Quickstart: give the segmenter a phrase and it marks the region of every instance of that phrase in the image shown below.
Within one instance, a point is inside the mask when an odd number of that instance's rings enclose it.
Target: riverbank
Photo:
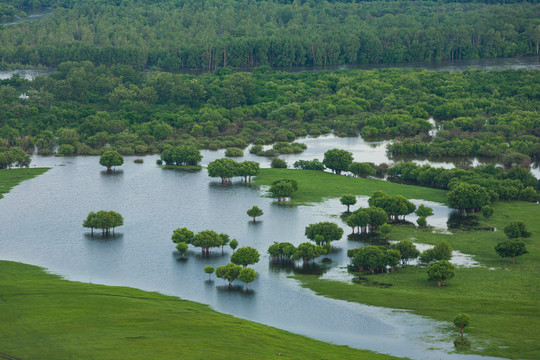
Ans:
[[[0,331],[3,335],[0,340],[1,352],[16,358],[65,359],[140,359],[157,358],[161,359],[240,358],[267,359],[279,356],[295,359],[319,358],[332,359],[398,359],[393,357],[326,343],[213,311],[208,306],[170,296],[124,287],[114,287],[62,280],[59,276],[50,274],[35,266],[0,260],[1,313]]]
[[[298,191],[295,192],[292,198],[292,204],[302,204],[322,201],[327,198],[333,198],[340,197],[345,194],[349,194],[371,196],[375,190],[380,190],[390,194],[400,194],[410,199],[420,199],[447,204],[446,191],[442,190],[410,185],[399,184],[381,180],[374,179],[356,178],[319,171],[311,170],[279,169],[261,169],[259,174],[254,180],[254,184],[270,186],[273,181],[280,179],[291,179],[298,182]]]
[[[472,348],[471,353],[515,359],[540,359],[540,350],[537,345],[536,334],[540,327],[538,275],[540,268],[540,226],[537,221],[540,214],[540,205],[526,202],[496,202],[494,216],[488,220],[480,219],[477,229],[466,230],[450,229],[451,233],[442,233],[428,229],[420,230],[412,225],[393,225],[390,240],[411,239],[418,243],[435,244],[444,239],[450,243],[454,250],[474,255],[474,260],[480,263],[480,267],[458,267],[454,279],[449,280],[446,287],[440,288],[429,285],[424,267],[408,266],[393,273],[374,275],[363,275],[364,282],[352,284],[328,280],[321,280],[316,276],[298,275],[294,277],[305,287],[327,297],[365,304],[412,311],[417,314],[448,322],[448,328],[453,329],[452,321],[458,312],[470,313],[472,320],[471,326],[466,329],[465,336],[471,340]],[[511,259],[501,260],[493,249],[496,243],[506,238],[501,229],[512,220],[523,220],[532,232],[532,237],[525,239],[529,253],[516,259],[516,264],[512,265]],[[488,230],[494,228],[499,231]]]
[[[0,200],[3,196],[3,194],[8,193],[13,187],[17,185],[21,182],[42,174],[50,168],[24,168],[22,169],[0,169]]]

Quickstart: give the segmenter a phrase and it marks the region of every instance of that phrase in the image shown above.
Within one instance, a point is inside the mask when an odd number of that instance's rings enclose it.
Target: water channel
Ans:
[[[304,226],[321,221],[334,221],[346,230],[343,239],[333,243],[334,249],[329,266],[321,264],[297,271],[321,272],[345,266],[347,249],[366,245],[346,238],[350,231],[339,217],[344,208],[336,198],[310,206],[281,206],[264,196],[265,190],[237,182],[227,187],[208,177],[205,170],[195,173],[160,169],[155,164],[156,156],[145,156],[143,164],[135,164],[132,157],[127,157],[121,170],[107,175],[95,157],[57,158],[33,156],[32,166],[52,166],[47,173],[17,186],[0,201],[0,258],[39,265],[70,280],[132,287],[164,293],[207,304],[218,311],[326,341],[416,359],[479,359],[484,357],[448,353],[453,350],[446,324],[417,316],[407,312],[368,306],[325,298],[299,286],[295,280],[287,277],[295,270],[276,267],[265,252],[274,241],[288,241],[296,245],[307,240],[304,235]],[[242,245],[256,247],[262,255],[260,262],[252,267],[260,274],[247,293],[240,283],[231,291],[220,278],[210,282],[202,270],[205,265],[221,266],[229,261],[231,249],[214,250],[209,258],[201,256],[199,250],[191,249],[185,259],[181,259],[170,239],[173,229],[184,226],[194,231],[210,229],[228,234]],[[285,156],[288,162],[315,157],[321,158],[326,149],[337,147],[351,150],[357,160],[378,162],[385,159],[384,143],[366,143],[360,138],[339,138],[328,136],[317,139],[305,139],[309,149],[303,154]],[[110,208],[124,215],[125,224],[114,238],[92,237],[80,226],[88,211]],[[416,201],[433,207],[436,214],[428,219],[431,225],[444,229],[451,210],[441,204]],[[253,224],[245,213],[253,204],[265,211],[259,223]],[[223,155],[223,151],[204,151],[203,165]],[[268,159],[247,154],[244,159],[259,160],[263,167],[268,167]],[[358,205],[363,205],[367,198],[361,198]]]

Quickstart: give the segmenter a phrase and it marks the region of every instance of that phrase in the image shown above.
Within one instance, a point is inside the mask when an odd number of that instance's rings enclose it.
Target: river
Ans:
[[[338,215],[345,209],[336,198],[310,206],[281,206],[264,196],[266,191],[238,182],[225,186],[208,177],[205,170],[193,173],[158,168],[155,164],[157,156],[145,156],[143,164],[134,164],[134,157],[126,157],[124,167],[112,174],[105,173],[95,157],[56,158],[33,156],[32,166],[51,166],[51,170],[37,178],[24,182],[15,188],[0,201],[0,237],[1,258],[38,265],[72,280],[113,285],[129,286],[176,296],[210,305],[215,310],[325,341],[415,359],[485,359],[478,356],[454,354],[446,324],[404,312],[325,298],[299,286],[296,281],[287,277],[293,270],[276,267],[265,252],[274,241],[288,241],[296,245],[305,241],[304,228],[309,224],[321,221],[334,221],[345,229],[345,235],[350,232]],[[230,290],[220,278],[209,282],[202,268],[207,265],[220,266],[230,261],[231,249],[213,250],[210,257],[203,257],[198,250],[191,248],[185,259],[181,259],[170,239],[173,230],[184,226],[196,232],[207,229],[223,232],[238,240],[241,246],[252,246],[261,252],[261,261],[253,267],[260,275],[247,292],[241,284]],[[330,147],[350,148],[357,158],[367,161],[376,161],[385,143],[369,144],[358,138],[339,138],[329,136],[316,139],[305,139],[309,147],[305,154],[287,156],[289,163],[298,158],[320,157]],[[114,238],[91,237],[81,225],[89,210],[112,209],[124,215],[125,223]],[[295,271],[321,272],[345,266],[348,261],[345,251],[365,244],[349,240],[346,235],[334,244],[330,265],[321,265]],[[433,207],[436,214],[428,219],[430,224],[444,229],[451,210],[441,204],[416,201]],[[265,213],[255,225],[245,213],[253,205],[259,206]],[[223,155],[223,151],[204,151],[203,165]],[[268,159],[246,154],[245,159],[262,160],[262,166],[268,166]],[[368,198],[360,198],[361,206]]]

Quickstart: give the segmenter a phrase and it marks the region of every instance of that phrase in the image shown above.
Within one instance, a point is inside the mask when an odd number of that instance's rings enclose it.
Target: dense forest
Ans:
[[[274,67],[348,64],[503,57],[539,54],[540,41],[540,5],[535,2],[505,1],[442,2],[428,1],[297,1],[179,0],[147,1],[143,0],[93,1],[89,0],[37,1],[20,0],[0,3],[0,10],[9,13],[26,6],[54,6],[54,14],[40,21],[0,28],[0,58],[2,63],[54,67],[65,61],[90,61],[97,65],[125,64],[140,69],[155,67],[169,71],[188,69],[214,70],[219,67],[252,68],[263,65]]]
[[[526,166],[540,158],[540,70],[478,71],[450,72],[388,69],[384,70],[286,73],[272,70],[266,66],[257,68],[252,72],[234,72],[227,68],[198,76],[160,72],[141,72],[125,65],[95,67],[91,62],[69,62],[58,65],[58,72],[30,81],[17,77],[0,81],[0,152],[12,146],[19,146],[31,153],[36,146],[40,154],[51,154],[57,146],[60,154],[100,154],[110,146],[124,154],[161,152],[164,145],[190,144],[202,148],[246,147],[250,144],[270,144],[274,142],[291,142],[300,136],[325,134],[333,131],[340,136],[362,136],[368,139],[397,139],[388,151],[396,155],[483,156],[503,160],[506,165],[519,164]],[[434,118],[440,130],[433,137],[430,117]]]

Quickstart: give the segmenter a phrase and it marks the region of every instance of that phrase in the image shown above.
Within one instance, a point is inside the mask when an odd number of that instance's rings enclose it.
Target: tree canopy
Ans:
[[[120,166],[124,163],[124,159],[123,158],[117,151],[113,150],[109,150],[104,152],[99,161],[100,165],[107,167],[107,171],[110,172],[112,167]]]

